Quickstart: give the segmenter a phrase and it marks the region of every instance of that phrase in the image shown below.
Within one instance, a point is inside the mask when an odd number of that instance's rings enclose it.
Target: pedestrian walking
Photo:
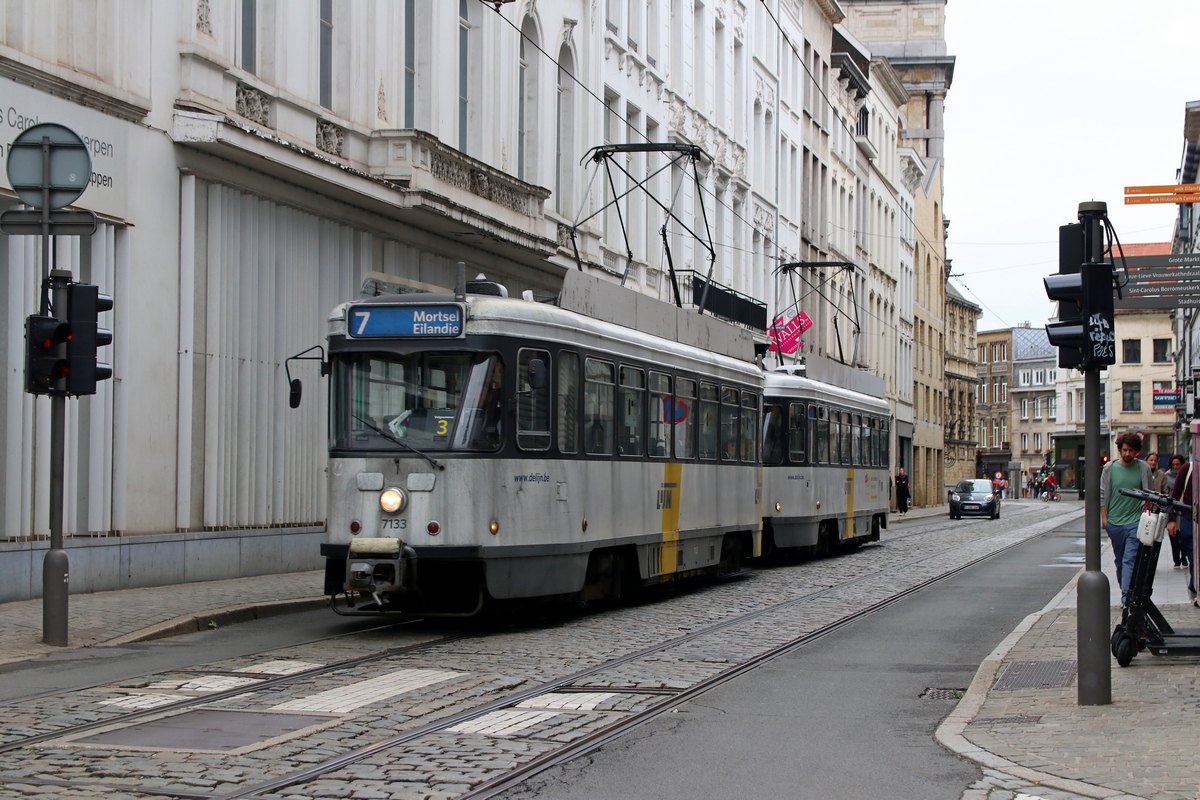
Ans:
[[[1189,564],[1191,555],[1190,548],[1185,552],[1182,545],[1181,536],[1171,535],[1169,539],[1175,569],[1180,569],[1185,567]],[[1174,488],[1176,480],[1180,471],[1184,466],[1184,457],[1178,454],[1170,456],[1169,468],[1165,473],[1169,490],[1175,498]],[[1189,527],[1191,522],[1189,518]]]
[[[1193,545],[1194,529],[1193,519],[1189,516],[1172,514],[1168,515],[1167,531],[1172,543],[1173,553],[1177,544],[1187,557],[1185,562],[1188,569],[1188,588],[1189,596],[1194,606],[1200,607],[1197,601],[1196,582],[1196,565],[1191,558]],[[1196,479],[1190,462],[1183,466],[1182,456],[1173,456],[1172,461],[1179,458],[1181,465],[1171,491],[1171,496],[1189,505],[1193,505],[1195,495],[1194,490]]]
[[[907,514],[910,495],[910,491],[909,482],[904,468],[899,468],[895,481],[895,486],[897,506],[900,515],[903,516]]]
[[[1119,493],[1120,488],[1150,490],[1151,470],[1147,463],[1137,458],[1141,448],[1141,438],[1131,432],[1126,432],[1116,437],[1119,459],[1105,465],[1100,480],[1101,522],[1112,543],[1118,581],[1121,590],[1122,608],[1125,606],[1138,547],[1137,530],[1143,502]]]

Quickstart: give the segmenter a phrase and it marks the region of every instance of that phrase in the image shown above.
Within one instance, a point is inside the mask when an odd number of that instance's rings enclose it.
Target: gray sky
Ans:
[[[1053,313],[1040,278],[1057,271],[1057,227],[1075,221],[1080,201],[1104,200],[1121,243],[1170,241],[1178,205],[1124,206],[1124,186],[1174,184],[1183,151],[1184,104],[1200,98],[1200,63],[1195,42],[1200,28],[1200,0],[1160,0],[1154,3],[1107,0],[949,0],[946,10],[947,51],[958,59],[946,104],[946,158],[945,215],[951,220],[947,255],[953,260],[954,286],[969,299],[984,307],[979,330],[1006,327],[1028,320],[1039,326]]]

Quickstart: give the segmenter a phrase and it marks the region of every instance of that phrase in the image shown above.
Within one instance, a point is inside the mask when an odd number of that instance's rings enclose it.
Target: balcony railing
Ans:
[[[698,308],[703,297],[704,310],[716,317],[756,332],[765,333],[767,326],[767,307],[765,303],[714,282],[708,284],[707,296],[705,296],[706,277],[702,274],[691,270],[678,270],[675,274],[677,279],[682,303],[686,307]]]

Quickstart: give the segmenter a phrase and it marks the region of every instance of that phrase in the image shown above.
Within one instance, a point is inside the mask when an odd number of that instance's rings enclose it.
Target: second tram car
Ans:
[[[763,437],[763,511],[764,537],[767,548],[794,549],[827,552],[841,546],[878,541],[881,527],[886,527],[889,498],[888,479],[889,406],[884,400],[783,371],[767,373],[764,380]]]
[[[487,294],[390,294],[340,305],[329,319],[330,437],[325,589],[340,613],[473,615],[491,601],[554,597],[586,601],[685,576],[739,571],[744,559],[763,554],[763,536],[772,548],[821,550],[876,539],[886,522],[888,406],[881,400],[795,375],[763,372],[757,364],[644,333],[552,305],[508,298],[497,284],[473,284]]]

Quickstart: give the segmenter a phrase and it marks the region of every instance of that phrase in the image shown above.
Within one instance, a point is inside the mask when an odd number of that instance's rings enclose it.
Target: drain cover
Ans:
[[[923,699],[940,700],[958,700],[962,698],[965,693],[966,689],[950,688],[937,688],[929,687],[918,696]]]
[[[1038,723],[1043,715],[1023,715],[1021,716],[1016,716],[985,718],[976,719],[968,724],[981,726],[1002,725],[1025,725]]]
[[[328,721],[329,716],[196,709],[179,714],[89,736],[77,741],[94,744],[124,745],[162,749],[184,749],[230,751]]]
[[[1059,688],[1068,686],[1073,679],[1077,668],[1077,660],[1065,660],[1063,661],[1020,661],[1012,662],[994,686],[992,690],[1000,691],[1030,688]]]

